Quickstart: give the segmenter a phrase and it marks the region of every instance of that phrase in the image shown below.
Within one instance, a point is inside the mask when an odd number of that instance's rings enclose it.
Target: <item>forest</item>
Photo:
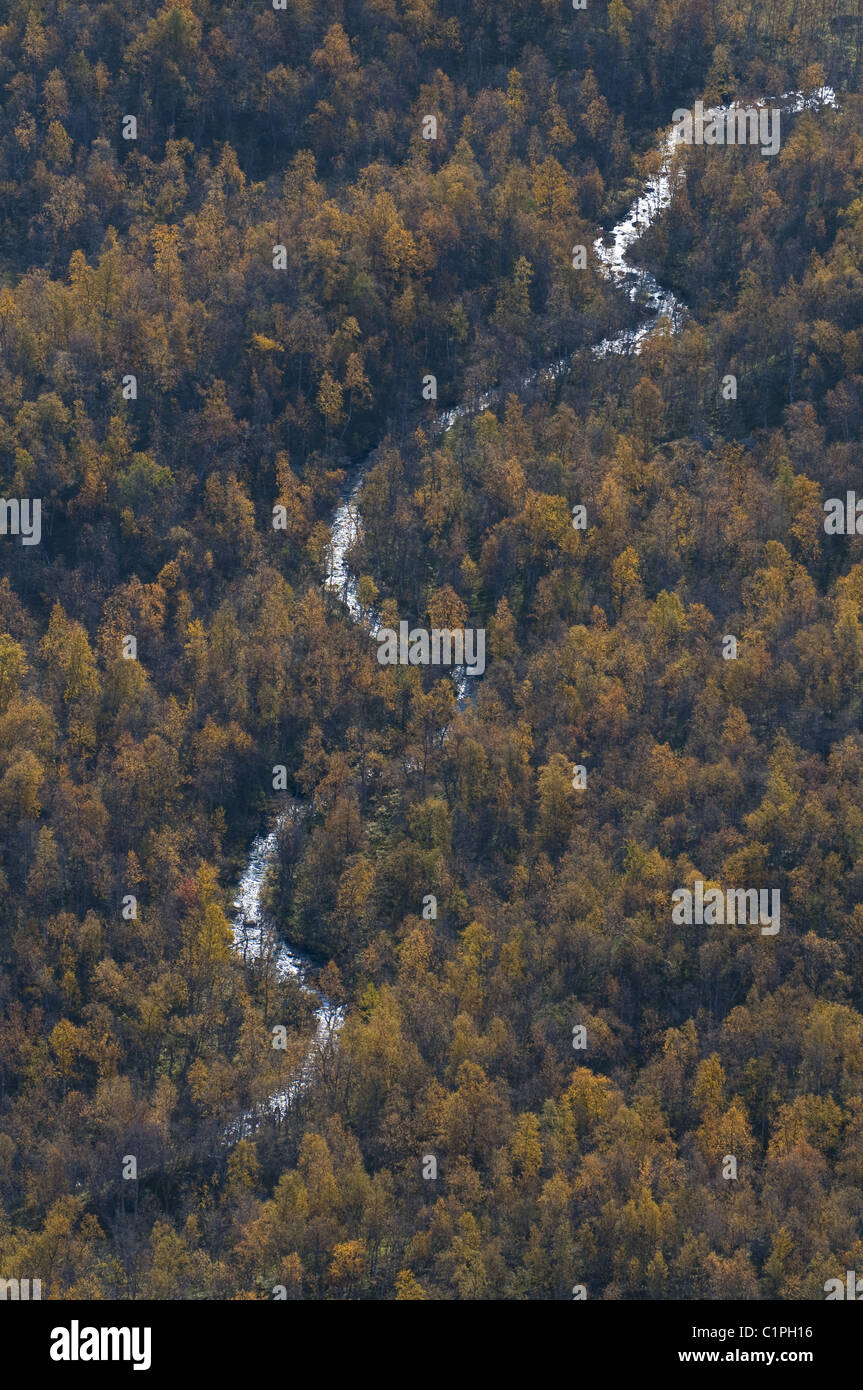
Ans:
[[[863,487],[863,12],[855,0],[529,0],[0,0],[0,496],[41,501],[39,543],[0,533],[0,1279],[38,1278],[52,1300],[572,1300],[822,1300],[825,1281],[863,1268],[863,538],[826,531],[824,504]],[[670,197],[628,253],[685,307],[629,352],[595,350],[642,325],[647,309],[605,274],[596,246],[660,169],[660,145],[676,107],[815,94],[783,119],[780,152],[690,145],[674,153]],[[376,620],[485,631],[485,669],[464,697],[436,666],[381,664],[369,632]],[[234,899],[253,838],[275,824],[275,849],[262,900],[274,934],[310,961],[304,981],[236,950]],[[782,929],[676,924],[671,894],[694,884],[779,891]],[[347,553],[361,620],[330,582],[334,513],[353,487],[362,522]],[[314,987],[344,1021],[317,1047]],[[286,1107],[268,1103],[303,1073]]]

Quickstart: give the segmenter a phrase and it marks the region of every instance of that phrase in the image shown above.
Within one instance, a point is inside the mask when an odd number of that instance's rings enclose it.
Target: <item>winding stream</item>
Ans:
[[[285,817],[304,813],[300,802],[280,812],[272,829],[257,836],[250,847],[247,863],[237,884],[232,925],[235,951],[249,964],[271,963],[278,977],[293,977],[315,1001],[316,1030],[304,1063],[288,1087],[273,1094],[265,1104],[237,1119],[225,1135],[232,1142],[252,1130],[268,1115],[283,1117],[309,1078],[321,1051],[335,1045],[345,1013],[306,982],[312,962],[279,938],[274,926],[267,921],[262,905],[263,886],[277,853],[277,829]],[[629,250],[672,201],[674,189],[673,157],[678,143],[672,126],[658,145],[659,165],[622,219],[608,233],[594,240],[593,249],[600,272],[633,302],[643,306],[649,316],[642,325],[594,345],[593,354],[599,358],[614,354],[638,354],[649,335],[663,319],[676,331],[683,321],[686,306],[649,272],[628,259]],[[324,588],[340,597],[353,621],[364,624],[373,638],[378,630],[377,614],[364,611],[359,603],[356,576],[351,572],[348,556],[362,526],[358,500],[365,480],[366,466],[362,466],[349,493],[336,509],[331,524],[331,548]],[[492,389],[470,404],[461,404],[437,416],[437,432],[446,434],[461,418],[481,413],[500,398],[500,392]],[[787,113],[836,104],[833,90],[825,87],[808,98],[799,93],[786,94],[776,103]],[[563,376],[569,368],[569,358],[555,361],[524,379],[524,387]],[[458,707],[463,708],[471,694],[471,678],[462,667],[453,672]],[[705,111],[706,118],[733,108],[721,107]]]
[[[277,853],[278,827],[287,816],[302,814],[302,807],[296,802],[282,812],[272,829],[256,837],[251,846],[246,864],[237,885],[234,904],[235,914],[232,925],[234,948],[247,965],[270,964],[278,979],[293,978],[315,1001],[315,1035],[300,1071],[286,1088],[272,1094],[265,1104],[243,1114],[228,1129],[225,1138],[233,1142],[252,1131],[266,1116],[283,1118],[295,1097],[308,1079],[318,1055],[333,1044],[344,1017],[343,1010],[305,982],[312,963],[306,955],[291,948],[278,934],[262,909],[262,896],[265,880]]]

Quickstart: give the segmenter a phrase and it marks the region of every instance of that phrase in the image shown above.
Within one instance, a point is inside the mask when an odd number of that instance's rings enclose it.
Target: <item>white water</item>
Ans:
[[[679,143],[673,126],[659,144],[660,165],[622,220],[616,224],[607,238],[596,238],[593,249],[605,276],[626,294],[631,301],[643,304],[651,315],[643,324],[612,339],[605,339],[593,348],[594,356],[602,357],[612,354],[638,354],[647,338],[656,328],[660,319],[666,320],[673,333],[683,321],[685,306],[670,290],[662,286],[649,271],[628,261],[627,252],[672,201],[675,185],[673,161]],[[785,94],[777,100],[766,99],[758,103],[737,103],[705,109],[705,120],[751,105],[766,107],[776,105],[782,113],[793,114],[804,110],[836,105],[833,88],[824,87],[808,97],[799,92]]]
[[[673,332],[682,322],[684,307],[671,291],[663,287],[650,272],[628,261],[627,254],[632,246],[670,203],[673,195],[672,164],[676,144],[673,131],[668,133],[660,147],[660,165],[656,174],[648,179],[642,194],[638,196],[624,218],[614,226],[607,240],[600,236],[594,241],[593,249],[604,275],[633,302],[641,303],[650,312],[650,318],[637,329],[626,331],[615,338],[603,340],[593,348],[594,355],[600,358],[611,354],[638,354],[645,340],[656,327],[660,318],[667,320]]]
[[[277,832],[275,828],[253,840],[248,861],[237,888],[233,928],[235,949],[248,964],[271,961],[278,976],[293,976],[316,1000],[316,1032],[303,1065],[289,1086],[270,1097],[267,1104],[239,1118],[225,1136],[234,1140],[252,1129],[266,1114],[283,1116],[310,1077],[316,1059],[324,1049],[335,1045],[344,1016],[341,1010],[305,983],[309,960],[280,941],[262,911],[262,888],[277,851]],[[674,190],[673,156],[677,146],[672,128],[659,144],[660,165],[625,215],[606,236],[595,239],[594,250],[600,270],[617,287],[650,312],[650,318],[639,327],[597,344],[592,351],[599,357],[615,354],[639,354],[645,341],[663,320],[673,333],[684,320],[684,304],[648,272],[626,259],[631,247],[671,202]],[[324,588],[340,596],[353,620],[366,626],[372,639],[378,631],[378,614],[364,610],[359,602],[356,576],[351,572],[348,556],[362,526],[358,500],[366,476],[363,468],[347,497],[337,506],[331,525],[331,550]],[[471,403],[459,405],[437,416],[434,429],[446,434],[461,418],[480,413],[500,398],[498,390],[490,390]],[[809,98],[793,92],[780,97],[781,110],[789,113],[836,104],[833,89],[824,88]],[[525,387],[566,374],[570,359],[560,359],[525,378]],[[458,707],[464,707],[472,689],[467,668],[456,668],[453,673]],[[712,108],[704,114],[708,117],[730,108]]]
[[[276,857],[278,827],[282,820],[298,812],[298,807],[282,811],[273,829],[256,837],[252,844],[247,862],[237,886],[234,904],[235,914],[232,925],[234,948],[246,964],[253,966],[270,964],[279,979],[293,978],[307,994],[315,999],[315,1035],[302,1066],[288,1086],[272,1094],[264,1105],[243,1115],[229,1127],[225,1137],[229,1141],[235,1141],[252,1131],[265,1117],[283,1118],[295,1097],[310,1078],[317,1057],[333,1046],[344,1017],[344,1010],[305,983],[310,964],[307,957],[289,947],[277,934],[262,908],[262,896],[265,880]]]

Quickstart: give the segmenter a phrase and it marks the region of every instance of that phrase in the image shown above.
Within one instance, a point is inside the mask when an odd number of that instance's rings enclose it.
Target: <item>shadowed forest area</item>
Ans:
[[[824,531],[824,503],[863,486],[863,13],[857,0],[589,0],[582,12],[559,0],[137,0],[0,0],[0,495],[42,499],[39,544],[0,534],[0,1276],[41,1278],[48,1298],[270,1300],[277,1285],[289,1299],[570,1299],[577,1284],[593,1299],[822,1299],[825,1281],[863,1265],[863,540]],[[824,89],[837,99],[783,117],[780,153],[690,145],[675,155],[674,196],[633,248],[633,257],[686,305],[679,327],[662,320],[638,352],[597,355],[594,345],[639,326],[646,314],[603,275],[593,248],[659,167],[658,146],[676,108]],[[243,963],[232,942],[233,892],[251,840],[289,802],[264,900],[278,934],[314,959],[316,982],[345,1018],[286,1113],[266,1117],[266,1101],[302,1065],[315,1024],[309,993],[264,962]],[[334,508],[359,477],[362,531],[349,556],[363,608],[387,621],[486,629],[487,669],[465,702],[435,667],[380,665],[368,631],[326,585]],[[671,894],[694,883],[781,891],[781,927],[675,924]],[[231,1123],[261,1105],[262,1117],[237,1141]],[[437,412],[469,408],[444,432]]]

